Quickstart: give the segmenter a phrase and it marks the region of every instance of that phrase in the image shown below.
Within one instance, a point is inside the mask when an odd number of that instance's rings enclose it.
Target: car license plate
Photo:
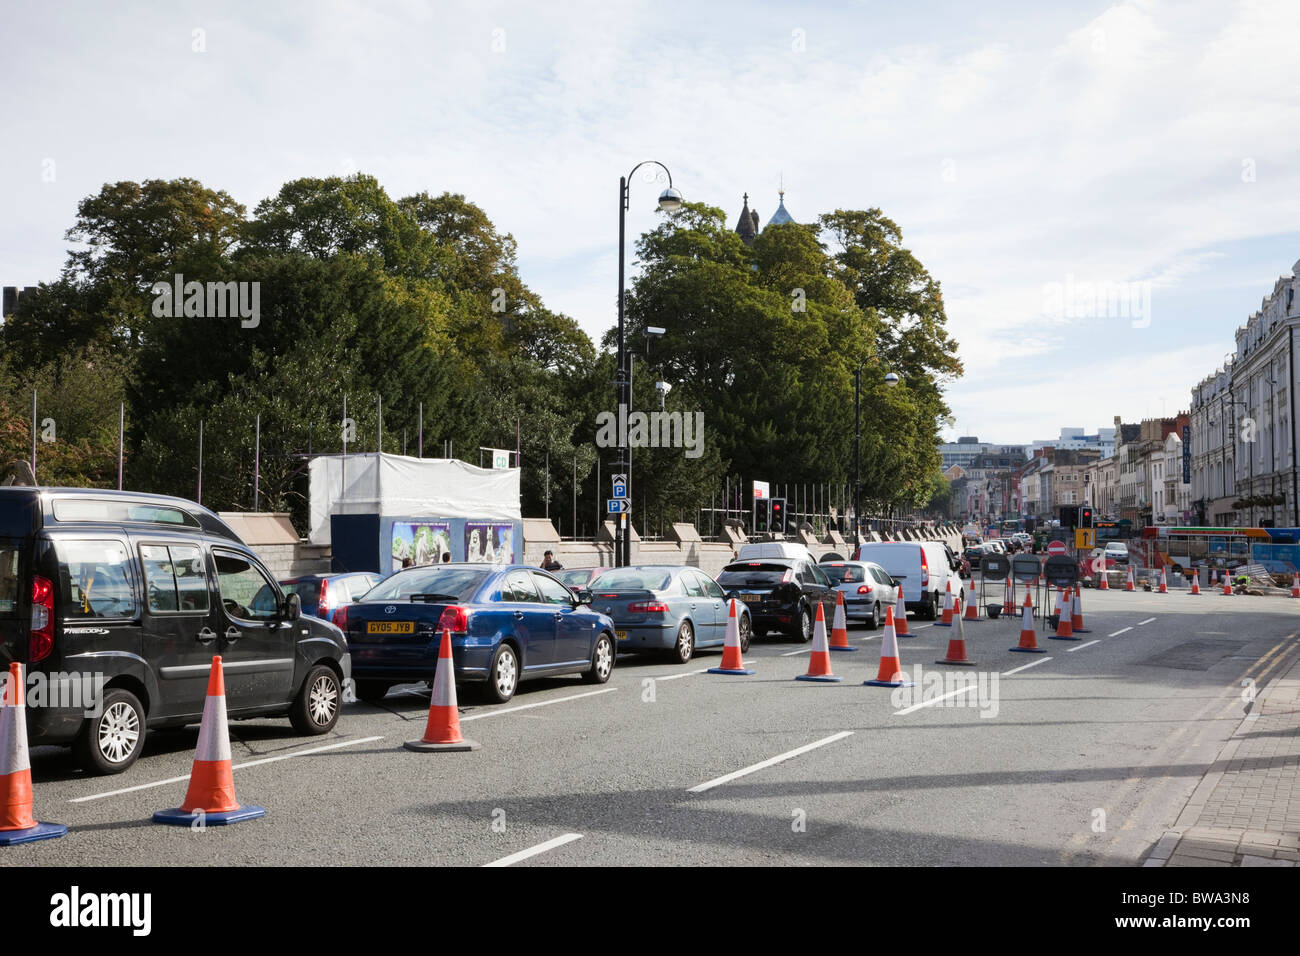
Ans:
[[[414,634],[414,622],[395,622],[373,621],[367,623],[367,634]]]
[[[753,594],[741,594],[742,600],[748,603],[760,603],[763,599],[763,595]]]
[[[628,638],[627,631],[620,630],[615,632],[618,640],[627,640]]]

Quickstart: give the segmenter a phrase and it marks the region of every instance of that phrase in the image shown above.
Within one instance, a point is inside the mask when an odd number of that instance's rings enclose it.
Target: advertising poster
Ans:
[[[451,552],[451,539],[450,524],[445,522],[419,523],[394,522],[392,530],[392,570],[399,570],[404,567],[427,565],[441,563],[443,554]]]
[[[466,522],[465,533],[466,561],[474,563],[501,564],[509,564],[515,561],[513,536],[514,526],[508,523],[476,522]]]

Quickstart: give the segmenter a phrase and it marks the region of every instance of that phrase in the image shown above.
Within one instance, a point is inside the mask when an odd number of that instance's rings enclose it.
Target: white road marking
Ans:
[[[810,653],[811,648],[802,648],[794,651],[781,654],[782,657],[795,656],[801,654]]]
[[[1052,659],[1051,657],[1045,657],[1024,665],[1002,673],[1001,676],[1009,676],[1046,662]]]
[[[1107,635],[1109,637],[1115,637],[1132,630],[1132,627],[1127,627]]]
[[[959,689],[908,707],[895,712],[893,716],[898,716],[905,715],[928,706],[935,704],[948,698],[952,697],[978,689],[977,684],[972,683],[971,685]]]
[[[575,833],[568,833],[530,848],[483,865],[485,867],[505,867],[582,838],[583,834]]]
[[[916,625],[914,626],[909,623],[909,630],[918,630],[927,628],[935,626],[933,624],[928,624]]]
[[[1093,645],[1099,642],[1100,639],[1096,639],[1076,646],[1071,648],[1067,648],[1065,652],[1073,652]]]
[[[658,677],[650,678],[656,681],[667,681],[679,679],[686,677],[693,676],[707,672],[709,668],[704,668],[698,670]]]
[[[687,793],[700,793],[771,766],[825,745],[838,741],[852,735],[852,731],[844,731],[795,749],[748,767],[714,779],[692,788],[688,789]]]
[[[371,736],[317,747],[233,765],[231,770],[237,770],[301,756],[323,752],[357,744],[382,740],[384,736]],[[80,803],[147,789],[188,781],[191,777],[187,775],[83,797],[69,799],[69,803]]]
[[[1142,621],[1138,622],[1137,626],[1141,626],[1154,621],[1158,618],[1153,617]]]
[[[552,705],[564,702],[609,693],[615,691],[619,688],[606,688],[604,689],[538,702],[470,714],[459,718],[461,723],[469,721]]]

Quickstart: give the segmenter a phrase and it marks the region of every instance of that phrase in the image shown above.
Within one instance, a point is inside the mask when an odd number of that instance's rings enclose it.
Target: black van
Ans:
[[[288,715],[295,730],[308,736],[326,733],[335,726],[352,663],[342,631],[323,621],[302,615],[298,595],[285,595],[254,554],[217,515],[187,500],[165,496],[89,489],[0,487],[0,666],[16,660],[26,665],[29,744],[69,744],[87,772],[110,774],[125,771],[140,754],[146,729],[187,725],[201,719],[213,656],[222,656],[228,714],[232,719]]]

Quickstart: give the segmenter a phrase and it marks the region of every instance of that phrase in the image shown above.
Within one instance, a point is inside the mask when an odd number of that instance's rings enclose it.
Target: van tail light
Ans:
[[[658,602],[635,602],[628,605],[626,610],[630,613],[668,613],[669,609],[666,603]]]
[[[858,587],[857,592],[859,594],[868,594],[868,595],[872,593],[872,589],[869,585],[863,584]]]
[[[782,584],[787,584],[792,582],[793,580],[794,573],[792,569],[787,569],[784,573],[782,579]]]
[[[924,549],[921,550],[921,584],[923,588],[929,585],[929,578],[928,563]]]
[[[348,612],[349,608],[347,605],[343,605],[333,612],[330,621],[337,627],[346,632],[348,628]]]
[[[436,629],[440,633],[446,629],[454,633],[468,633],[468,609],[462,606],[452,605],[445,608],[441,613]]]
[[[33,578],[30,634],[29,647],[29,662],[34,663],[49,657],[54,648],[54,609],[53,586],[51,581],[36,574]]]
[[[329,588],[327,580],[322,580],[321,587],[318,599],[318,616],[322,616],[329,611],[330,607],[329,598]]]

